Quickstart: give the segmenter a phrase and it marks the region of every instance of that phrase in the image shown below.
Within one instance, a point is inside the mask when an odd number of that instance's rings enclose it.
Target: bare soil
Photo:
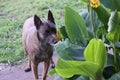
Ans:
[[[33,80],[33,76],[32,71],[28,72],[23,71],[27,68],[27,65],[28,67],[27,62],[24,62],[18,65],[11,66],[7,63],[0,63],[0,80]],[[42,77],[43,63],[40,63],[38,69],[38,73],[40,79]],[[47,80],[53,80],[55,76],[50,76],[48,73]],[[55,64],[57,60],[57,56],[55,53],[53,57]],[[50,67],[49,71],[51,69]]]

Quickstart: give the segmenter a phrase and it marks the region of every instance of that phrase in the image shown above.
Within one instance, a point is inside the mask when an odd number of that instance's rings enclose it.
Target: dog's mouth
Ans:
[[[55,42],[53,43],[57,43],[60,39],[60,36],[58,30],[56,34],[52,34],[53,38],[55,38]]]

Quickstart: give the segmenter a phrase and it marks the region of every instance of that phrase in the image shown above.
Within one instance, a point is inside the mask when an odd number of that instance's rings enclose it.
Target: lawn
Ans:
[[[46,19],[48,10],[50,9],[53,12],[56,23],[58,28],[64,25],[64,7],[67,6],[71,7],[72,8],[78,12],[85,8],[84,4],[79,1],[81,0],[0,0],[0,62],[8,62],[13,63],[19,60],[24,60],[25,58],[24,52],[23,49],[21,40],[21,36],[22,26],[25,20],[26,19],[34,15],[35,14],[37,14],[42,20]]]

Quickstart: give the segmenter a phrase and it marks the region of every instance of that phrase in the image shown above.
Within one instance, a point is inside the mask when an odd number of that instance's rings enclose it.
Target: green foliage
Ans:
[[[115,11],[117,9],[119,12],[120,10],[120,5],[119,0],[100,0],[101,3],[106,7],[112,10],[113,11]]]
[[[111,15],[109,19],[108,26],[108,30],[107,39],[108,39],[112,42],[118,42],[120,39],[120,34],[117,32],[120,32],[120,17],[119,19],[117,11],[113,11],[112,13],[111,11]]]
[[[106,29],[107,29],[107,25],[110,15],[110,10],[109,10],[101,4],[98,8],[93,8],[93,10],[95,10],[98,16],[98,17],[103,23]]]
[[[85,76],[81,76],[76,79],[77,80],[89,80],[89,78]]]
[[[73,43],[80,43],[84,45],[85,46],[87,42],[87,38],[86,40],[87,36],[88,36],[86,27],[85,22],[81,16],[79,16],[79,14],[75,11],[72,9],[68,7],[65,7],[65,22],[66,28],[65,26],[68,35],[70,39]]]
[[[115,74],[108,80],[119,80],[120,78],[119,74],[120,76],[120,72],[119,72]]]
[[[99,65],[98,64],[87,61],[83,62],[79,61],[67,61],[61,60],[59,59],[58,61],[55,69],[60,76],[61,74],[61,76],[66,78],[71,77],[76,74],[77,75],[85,75],[91,77],[92,79],[96,79],[93,77],[95,76],[97,71],[99,67]]]
[[[114,56],[111,54],[107,54],[107,61],[105,67],[114,66]]]
[[[72,43],[72,44],[69,42],[65,40],[64,42],[60,42],[55,46],[56,50],[59,55],[60,59],[58,61],[55,69],[58,74],[63,77],[71,79],[72,76],[79,75],[83,75],[88,76],[94,80],[105,80],[103,79],[112,80],[119,80],[119,76],[118,78],[119,73],[115,73],[120,71],[120,61],[119,57],[120,49],[119,45],[120,37],[120,33],[119,35],[120,29],[119,30],[120,24],[120,11],[119,13],[120,5],[119,0],[114,1],[112,0],[100,0],[101,3],[99,4],[101,5],[96,8],[92,8],[89,4],[88,8],[88,12],[83,12],[79,18],[78,15],[74,10],[73,10],[68,7],[65,8],[65,28],[64,33],[66,30],[67,35],[69,35],[65,38],[69,38]],[[81,59],[73,58],[74,56],[75,55],[79,56],[77,55],[80,54],[84,54],[84,57],[85,61],[81,61]],[[82,48],[85,48],[84,51],[84,53],[80,51],[76,50],[76,49],[78,46]],[[113,51],[113,53],[111,50],[111,52],[107,54],[106,52],[106,48],[109,52],[109,46]],[[81,0],[83,1],[83,2],[88,4],[89,3],[88,0]],[[86,48],[86,46],[84,41],[88,41],[89,43]],[[108,48],[107,48],[103,45],[105,44],[109,45],[107,46]],[[77,45],[77,47],[69,46],[71,45]],[[77,78],[74,80],[81,80],[83,79]],[[86,38],[82,37],[87,34]],[[75,43],[81,43],[84,45],[79,44],[79,45]],[[86,25],[83,27],[81,27],[81,25]],[[84,78],[83,80],[89,80]],[[73,53],[74,55],[70,55]],[[81,58],[81,56],[78,57]],[[90,69],[91,67],[92,71]],[[76,26],[78,27],[73,27]],[[87,73],[86,71],[87,69]],[[103,73],[103,77],[102,75]]]
[[[69,38],[68,37],[67,33],[65,27],[65,26],[63,26],[59,28],[58,31],[60,32],[62,40],[63,39]]]
[[[93,8],[88,8],[91,10],[87,11],[84,11],[79,14],[84,18],[84,19],[86,23],[88,34],[88,40],[92,39],[93,38],[99,38],[103,30],[100,29],[103,28],[103,24],[99,19],[96,12],[93,10],[91,9]]]
[[[110,10],[106,8],[103,4],[100,4],[100,6],[96,8],[91,8],[96,11],[98,17],[103,23],[105,28],[107,29],[107,25],[110,15]],[[87,4],[88,2],[89,1],[83,0],[81,0]]]
[[[115,43],[120,41],[120,34],[118,33],[120,30],[120,20],[119,22],[120,18],[119,10],[120,6],[119,7],[120,3],[117,2],[120,0],[114,0],[116,1],[111,0],[107,0],[105,1],[101,0],[101,3],[103,3],[104,7],[107,7],[106,10],[107,11],[108,11],[108,7],[109,9],[110,10],[112,11],[110,16],[109,14],[108,15],[109,17],[108,18],[106,17],[107,18],[102,17],[100,18],[106,19],[106,23],[104,20],[100,19],[104,24],[105,26],[105,23],[108,24],[108,27],[106,27],[107,32],[107,36],[105,33],[106,37],[105,39],[107,40],[108,38],[107,44],[112,44],[113,52],[114,56],[113,60],[114,58],[114,62],[115,66],[114,64],[115,70],[116,71],[118,71],[116,72],[120,71],[120,67],[117,59],[118,55],[119,57],[118,53],[119,55],[119,50],[115,48],[117,48],[115,45]],[[97,10],[99,7],[95,9],[94,9],[97,13],[98,16],[101,16],[101,12],[103,11],[98,12],[100,11],[97,11]],[[111,12],[109,10],[108,14],[109,13]],[[107,12],[106,12],[105,15],[107,13]]]
[[[99,64],[99,68],[102,70],[103,70],[105,62],[106,62],[106,49],[103,42],[102,41],[98,39],[99,40],[94,39],[90,40],[90,41],[84,52],[84,54],[85,60],[93,62],[97,64]]]
[[[84,60],[83,53],[84,49],[85,48],[71,43],[67,38],[64,42],[59,42],[55,45],[55,49],[57,52],[60,58],[62,58],[64,60]]]
[[[92,39],[86,48],[84,52],[84,56],[86,61],[77,61],[71,58],[75,57],[73,56],[75,55],[82,54],[81,52],[76,50],[75,47],[74,45],[74,47],[70,44],[65,44],[68,42],[64,41],[66,42],[59,44],[61,43],[57,43],[55,47],[56,47],[56,51],[58,51],[58,53],[61,59],[60,58],[57,62],[56,68],[55,69],[57,73],[63,77],[67,78],[70,77],[71,77],[76,74],[77,75],[83,75],[88,76],[92,78],[94,80],[97,78],[100,78],[101,73],[103,70],[106,59],[106,52],[105,47],[102,41],[100,40],[98,40]],[[71,54],[75,54],[73,55],[71,57]],[[97,76],[99,75],[100,77]],[[69,46],[70,45],[72,46]],[[67,49],[68,48],[70,49]]]

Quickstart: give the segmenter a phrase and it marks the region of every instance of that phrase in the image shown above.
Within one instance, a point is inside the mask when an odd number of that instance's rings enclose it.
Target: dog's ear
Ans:
[[[55,24],[54,18],[52,13],[49,9],[48,16],[48,20],[54,23]]]
[[[34,15],[34,25],[35,25],[37,30],[39,30],[39,29],[42,24],[42,22],[40,18],[36,15]]]

